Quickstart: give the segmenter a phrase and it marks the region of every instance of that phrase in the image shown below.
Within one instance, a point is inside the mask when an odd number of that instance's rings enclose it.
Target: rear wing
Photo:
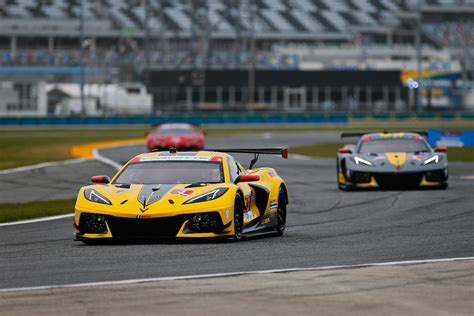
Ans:
[[[289,158],[288,157],[288,148],[280,147],[276,148],[261,148],[241,149],[243,148],[237,149],[210,149],[206,148],[205,150],[208,151],[212,151],[228,153],[238,153],[259,154],[278,155],[285,159]]]
[[[252,169],[258,160],[260,154],[272,155],[276,155],[280,156],[285,159],[288,159],[289,152],[288,148],[284,147],[278,147],[276,148],[252,148],[246,149],[242,148],[236,149],[238,148],[220,149],[210,149],[206,148],[205,151],[212,151],[228,153],[237,153],[254,154],[254,158],[252,160],[248,169]]]
[[[352,138],[356,137],[359,138],[367,134],[380,133],[386,134],[387,133],[399,133],[397,132],[390,132],[386,131],[380,132],[375,132],[371,131],[373,132],[355,132],[341,133],[341,139],[348,138]],[[407,131],[402,133],[411,133],[418,134],[424,137],[428,137],[428,132],[426,131]]]

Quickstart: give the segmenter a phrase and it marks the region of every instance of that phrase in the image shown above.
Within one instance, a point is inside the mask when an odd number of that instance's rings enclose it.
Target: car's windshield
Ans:
[[[407,152],[411,153],[418,152],[425,152],[430,150],[424,141],[415,139],[408,139],[399,138],[395,139],[378,139],[366,141],[362,141],[359,148],[359,153],[374,153],[397,152]]]
[[[188,161],[184,162],[168,161],[154,161],[150,162],[142,162],[129,164],[114,181],[115,184],[189,184],[198,182],[211,183],[219,183],[224,182],[224,176],[221,162],[193,162]]]
[[[168,128],[164,129],[159,129],[155,131],[155,133],[160,135],[179,134],[184,134],[189,135],[194,133],[194,130],[190,129],[180,128]]]

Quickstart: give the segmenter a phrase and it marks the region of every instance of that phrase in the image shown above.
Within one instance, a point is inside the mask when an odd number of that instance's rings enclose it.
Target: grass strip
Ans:
[[[65,200],[39,201],[24,203],[10,203],[0,204],[0,222],[6,222],[30,219],[71,213],[74,211],[75,199],[67,199]]]

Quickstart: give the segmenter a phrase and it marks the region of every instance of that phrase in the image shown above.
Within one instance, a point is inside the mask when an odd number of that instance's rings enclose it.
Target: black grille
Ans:
[[[377,183],[380,187],[387,188],[413,188],[419,186],[422,178],[422,173],[407,173],[405,174],[374,174],[375,179]]]
[[[160,238],[175,237],[179,231],[186,219],[184,216],[167,217],[150,219],[142,219],[120,218],[110,216],[106,218],[113,237],[120,238]]]
[[[106,216],[102,215],[87,213],[82,213],[80,217],[79,226],[79,231],[81,231],[81,233],[102,234],[108,233],[107,232],[107,230],[105,222],[105,217]]]
[[[445,175],[444,170],[434,170],[436,171],[432,171],[426,172],[425,177],[426,175],[426,180],[432,182],[441,182],[447,180],[446,176]]]
[[[371,180],[371,175],[370,173],[362,172],[353,172],[350,179],[352,183],[369,183]]]

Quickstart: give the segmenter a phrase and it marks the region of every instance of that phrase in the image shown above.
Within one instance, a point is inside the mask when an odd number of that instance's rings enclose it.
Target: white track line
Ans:
[[[322,267],[302,268],[278,269],[269,270],[250,271],[223,273],[180,276],[176,276],[152,278],[135,279],[112,281],[95,282],[57,285],[51,285],[30,287],[8,288],[0,289],[0,293],[11,292],[41,290],[70,288],[94,287],[99,286],[124,285],[164,281],[183,280],[201,279],[227,277],[257,274],[285,273],[292,272],[317,271],[360,268],[383,266],[396,266],[448,262],[474,260],[474,257],[459,257],[457,258],[433,259],[402,261],[373,263],[349,265],[324,266]]]
[[[80,158],[76,158],[78,159],[73,159],[62,161],[58,161],[41,163],[33,165],[26,166],[14,168],[10,169],[0,170],[0,175],[5,174],[9,174],[19,172],[28,171],[36,169],[63,165],[67,165],[79,163],[86,161],[86,159]]]
[[[40,222],[56,220],[72,217],[74,217],[74,212],[70,214],[61,215],[53,216],[43,217],[35,219],[25,220],[16,221],[10,222],[0,223],[0,227],[9,226],[19,225],[35,223]]]
[[[118,170],[122,167],[122,165],[109,158],[103,156],[99,153],[99,149],[110,148],[112,147],[103,147],[101,148],[97,148],[92,151],[92,153],[95,159]],[[118,146],[113,146],[116,147],[120,147]]]

